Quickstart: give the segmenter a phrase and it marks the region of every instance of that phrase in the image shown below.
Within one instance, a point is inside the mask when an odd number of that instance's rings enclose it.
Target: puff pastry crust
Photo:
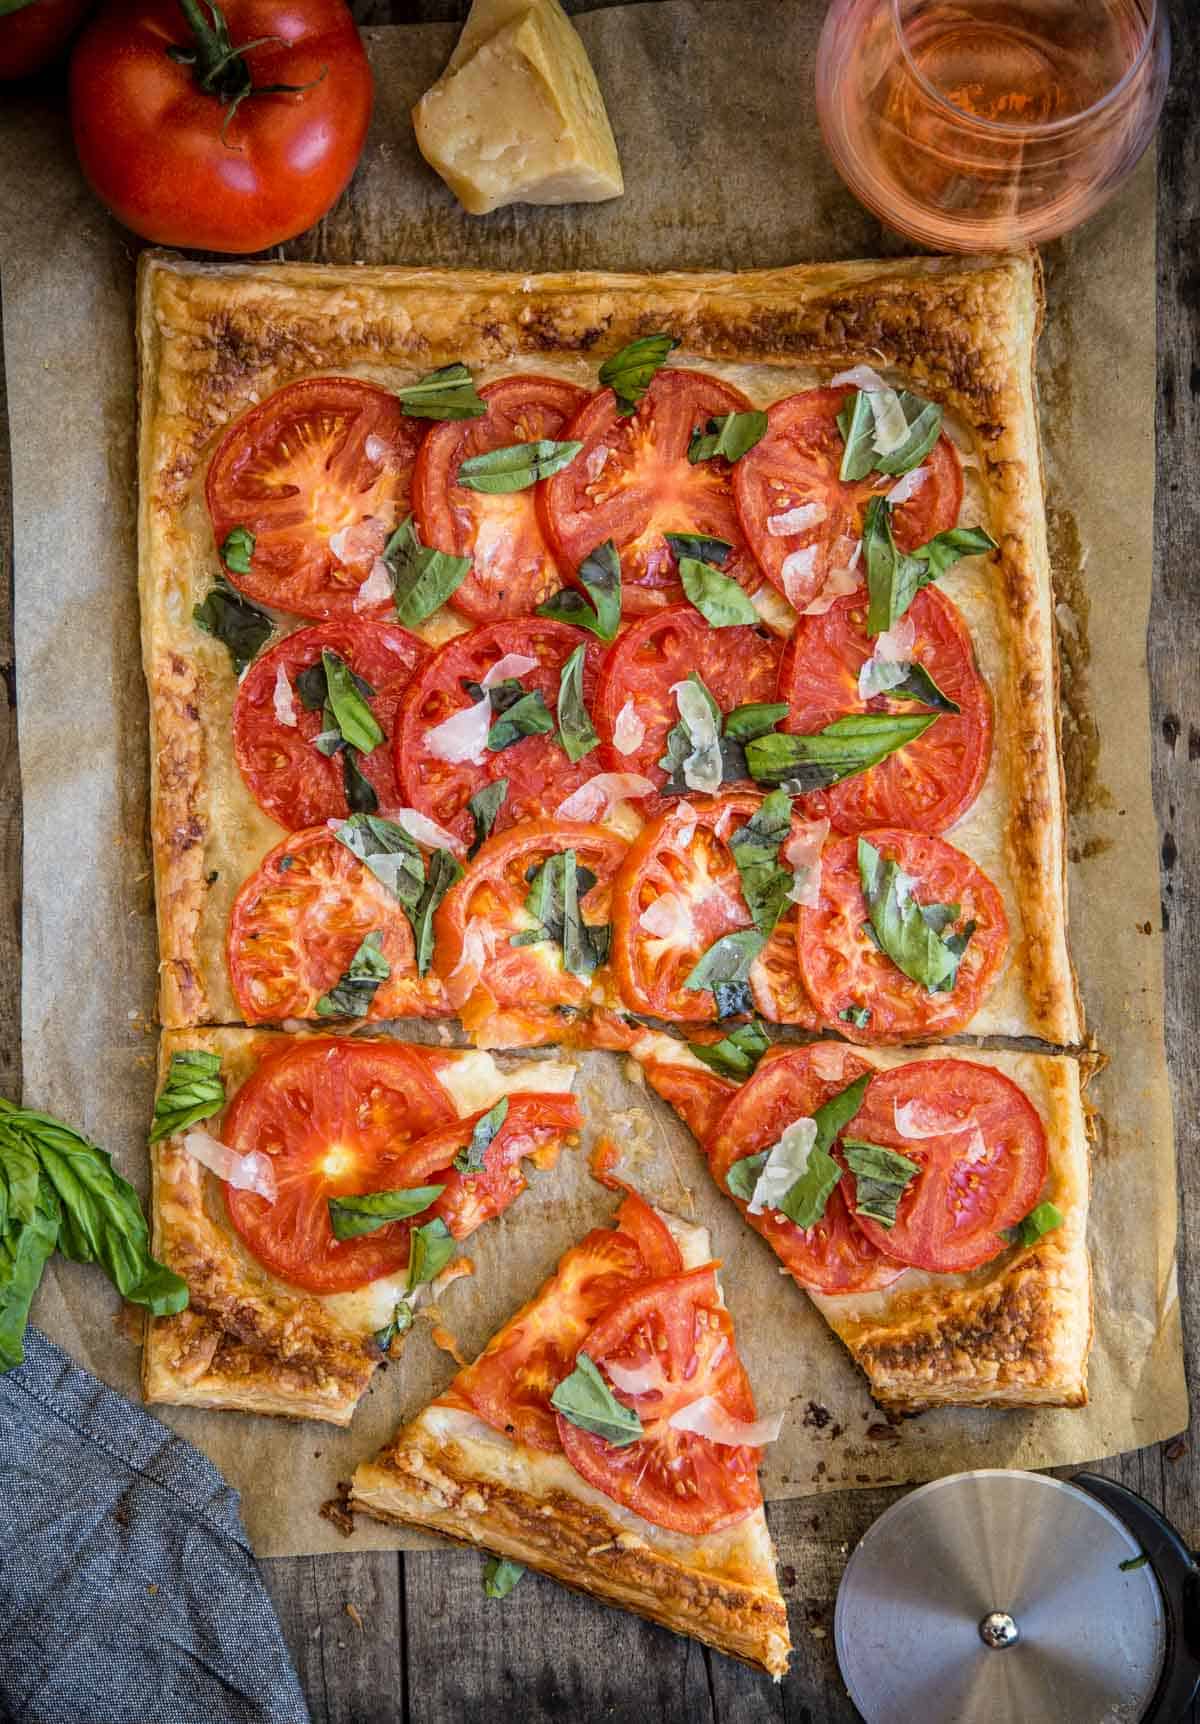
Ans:
[[[484,379],[530,369],[593,384],[597,356],[665,326],[683,342],[672,362],[703,367],[731,380],[761,405],[864,360],[941,403],[968,464],[963,520],[987,524],[1001,548],[996,563],[959,565],[941,583],[970,626],[998,714],[992,769],[977,804],[947,836],[983,866],[1003,893],[1013,937],[1006,969],[971,1027],[981,1033],[1035,1035],[1060,1046],[1079,1043],[1083,1025],[1067,948],[1063,791],[1057,733],[1057,674],[1033,374],[1042,293],[1037,263],[1029,257],[893,260],[728,274],[518,276],[487,272],[184,263],[147,252],[141,262],[138,319],[142,405],[140,448],[140,564],[144,651],[152,723],[153,831],[161,956],[161,1015],[168,1026],[237,1020],[223,955],[228,914],[237,889],[281,834],[245,791],[233,759],[229,725],[236,685],[225,649],[196,631],[190,615],[219,570],[201,494],[204,468],[215,439],[231,419],[284,383],[320,372],[345,373],[397,387],[436,365],[462,358]],[[463,626],[441,612],[425,625],[432,638]]]

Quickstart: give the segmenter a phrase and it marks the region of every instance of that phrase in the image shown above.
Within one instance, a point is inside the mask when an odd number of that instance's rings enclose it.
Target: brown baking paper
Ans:
[[[1156,825],[1150,794],[1149,699],[1143,644],[1151,581],[1154,378],[1154,169],[1148,161],[1112,208],[1048,257],[1049,317],[1042,352],[1051,511],[1062,589],[1071,821],[1072,937],[1090,1024],[1110,1063],[1091,1092],[1101,1114],[1092,1223],[1097,1326],[1088,1409],[1013,1413],[944,1411],[907,1422],[888,1443],[866,1438],[876,1420],[862,1380],[809,1304],[713,1189],[687,1132],[614,1061],[586,1060],[580,1089],[591,1116],[637,1144],[631,1170],[655,1196],[687,1205],[712,1228],[748,1368],[764,1407],[790,1413],[764,1471],[768,1498],[933,1476],[968,1466],[1041,1466],[1087,1460],[1170,1436],[1188,1420],[1174,1275],[1175,1181],[1168,1082],[1164,1064]],[[0,120],[0,253],[15,492],[18,691],[25,803],[24,1056],[28,1099],[82,1124],[144,1191],[152,1087],[155,942],[146,833],[146,713],[139,654],[134,535],[133,243],[104,217],[76,175],[64,121],[18,96]],[[440,71],[455,36],[452,27],[368,31],[378,108],[366,154],[349,197],[289,256],[347,261],[519,268],[742,268],[901,250],[843,190],[821,151],[812,109],[813,54],[822,8],[757,0],[669,0],[588,14],[579,23],[610,103],[629,189],[610,205],[466,217],[415,153],[407,108]],[[239,1415],[155,1409],[209,1454],[237,1488],[257,1551],[273,1556],[346,1548],[317,1510],[338,1482],[455,1370],[420,1323],[402,1361],[380,1373],[348,1433]],[[565,1246],[614,1205],[573,1154],[469,1245],[479,1273],[445,1293],[443,1316],[470,1353],[537,1283]],[[41,1325],[105,1380],[136,1396],[138,1350],[101,1276],[55,1261],[35,1310]],[[358,1545],[395,1548],[407,1542],[392,1530],[359,1521]]]

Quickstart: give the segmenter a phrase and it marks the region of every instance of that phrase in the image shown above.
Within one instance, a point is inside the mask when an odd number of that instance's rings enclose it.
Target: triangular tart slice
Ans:
[[[759,1447],[773,1421],[759,1421],[709,1251],[708,1232],[661,1213],[630,1192],[610,1228],[596,1228],[562,1257],[555,1273],[446,1390],[353,1477],[351,1505],[382,1520],[425,1528],[545,1573],[597,1599],[624,1607],[781,1677],[791,1644],[758,1482]]]

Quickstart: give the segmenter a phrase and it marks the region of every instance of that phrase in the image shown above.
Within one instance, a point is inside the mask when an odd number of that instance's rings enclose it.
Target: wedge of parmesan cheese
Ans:
[[[421,152],[471,214],[483,214],[510,203],[555,204],[599,201],[622,195],[623,181],[616,146],[596,78],[579,37],[557,0],[475,0],[460,42],[442,78],[423,97],[413,112],[416,137]]]

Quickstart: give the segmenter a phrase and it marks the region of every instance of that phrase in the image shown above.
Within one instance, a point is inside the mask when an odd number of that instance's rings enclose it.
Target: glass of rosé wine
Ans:
[[[855,195],[887,224],[922,244],[953,251],[1004,248],[1045,241],[1076,227],[1109,198],[1133,169],[1153,135],[1166,93],[1171,58],[1165,0],[832,0],[817,55],[817,107],[824,139],[839,172]]]

